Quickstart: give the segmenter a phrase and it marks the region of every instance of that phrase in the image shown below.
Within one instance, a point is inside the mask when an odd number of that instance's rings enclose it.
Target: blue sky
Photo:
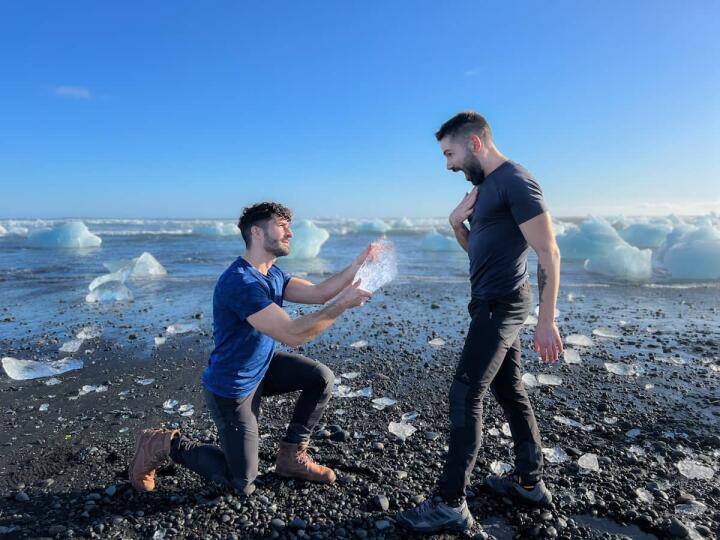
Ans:
[[[299,216],[446,216],[469,186],[460,174],[449,173],[432,134],[443,121],[460,110],[474,109],[488,117],[499,149],[531,170],[542,184],[551,209],[558,216],[598,214],[694,213],[720,209],[720,6],[716,1],[571,1],[243,2],[2,2],[0,15],[0,217],[233,217],[249,202],[273,198],[294,207]]]

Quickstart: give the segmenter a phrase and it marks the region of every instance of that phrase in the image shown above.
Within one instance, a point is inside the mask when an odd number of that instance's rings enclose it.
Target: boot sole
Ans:
[[[475,525],[475,521],[474,519],[465,525],[461,524],[457,524],[424,528],[417,528],[412,524],[401,519],[397,519],[396,523],[405,529],[412,532],[424,534],[428,534],[444,532],[453,532],[464,533],[470,531]]]
[[[281,472],[280,473],[277,469],[273,472],[278,476],[285,478],[302,480],[320,484],[330,485],[335,483],[336,479],[330,481],[321,479],[316,479],[310,478],[300,475]]]

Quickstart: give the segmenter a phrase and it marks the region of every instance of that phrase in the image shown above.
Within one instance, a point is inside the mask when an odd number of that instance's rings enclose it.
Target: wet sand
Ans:
[[[0,374],[0,537],[193,538],[391,538],[408,536],[393,523],[394,513],[414,504],[430,491],[442,467],[447,441],[447,394],[467,326],[468,284],[435,282],[396,283],[376,295],[364,309],[350,312],[327,334],[301,349],[303,353],[327,364],[335,373],[360,372],[359,378],[341,381],[354,390],[372,385],[373,396],[397,399],[396,406],[376,411],[368,398],[333,398],[312,443],[316,459],[337,469],[339,481],[331,487],[278,479],[271,470],[276,449],[290,415],[294,394],[264,400],[261,424],[261,474],[255,495],[245,500],[175,465],[162,468],[156,491],[139,495],[128,486],[126,469],[135,430],[145,427],[177,427],[196,439],[216,443],[216,433],[203,402],[200,376],[211,346],[210,321],[201,319],[202,332],[172,337],[157,350],[147,349],[157,329],[132,327],[119,320],[110,333],[125,338],[87,341],[78,355],[86,360],[86,368],[59,376],[60,384],[48,387],[43,379],[16,382]],[[720,429],[718,288],[595,287],[587,285],[561,290],[559,326],[564,337],[577,332],[593,338],[593,347],[579,348],[581,364],[541,365],[530,351],[532,327],[522,331],[526,372],[559,375],[563,384],[529,389],[546,448],[562,448],[570,459],[562,464],[546,463],[546,482],[555,495],[555,505],[547,510],[532,509],[490,494],[481,483],[494,461],[512,463],[511,440],[503,433],[503,413],[490,395],[485,402],[485,437],[469,493],[469,507],[486,532],[498,538],[629,538],[714,537],[720,525],[720,490],[717,472],[711,480],[685,478],[675,464],[689,458],[717,470],[720,459]],[[49,335],[14,336],[1,342],[3,356],[29,358],[56,351],[61,342]],[[388,432],[388,424],[410,411],[418,411],[417,431],[404,442]],[[165,413],[163,403],[170,398],[195,407],[193,416]],[[587,452],[598,455],[599,472],[580,469],[577,459]],[[632,365],[640,375],[614,375],[603,366],[606,362]],[[592,330],[604,326],[618,333],[617,339],[592,336]],[[108,390],[77,396],[83,385],[106,385]],[[700,516],[682,515],[681,508],[701,508],[694,500],[706,505]],[[586,430],[559,422],[559,416],[593,428]],[[438,348],[427,343],[437,336],[446,342]],[[137,384],[140,379],[155,379],[150,385]],[[67,328],[68,340],[79,328]],[[349,346],[366,339],[367,347]]]

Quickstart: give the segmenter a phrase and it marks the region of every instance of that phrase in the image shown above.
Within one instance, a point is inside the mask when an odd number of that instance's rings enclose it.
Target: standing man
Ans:
[[[138,433],[129,472],[131,483],[138,491],[152,491],[155,486],[155,469],[168,458],[194,471],[205,479],[232,486],[239,494],[250,495],[255,489],[254,481],[258,473],[258,419],[262,397],[301,391],[285,436],[279,444],[275,471],[278,475],[329,484],[337,479],[334,471],[315,462],[307,451],[308,441],[330,398],[334,379],[333,373],[322,364],[298,354],[274,350],[278,341],[295,348],[328,329],[345,310],[363,305],[372,295],[351,283],[358,269],[375,248],[371,245],[346,269],[317,285],[289,275],[275,265],[276,258],[290,254],[291,210],[277,203],[267,202],[245,208],[238,224],[247,248],[219,278],[213,295],[214,337],[215,346],[202,377],[206,401],[218,431],[220,447],[194,442],[176,430],[147,429]],[[281,308],[284,300],[308,304],[324,304],[334,299],[322,309],[294,320]]]
[[[527,257],[531,246],[538,256],[539,315],[534,338],[534,348],[545,362],[555,362],[564,348],[554,319],[560,272],[560,255],[554,236],[550,215],[537,182],[527,170],[506,158],[495,146],[486,120],[476,112],[463,112],[448,120],[436,134],[450,171],[463,173],[474,186],[450,215],[449,220],[458,242],[470,257],[471,300],[469,306],[471,321],[463,351],[450,390],[450,434],[448,455],[435,492],[423,503],[398,515],[399,524],[419,532],[435,532],[441,530],[465,530],[475,523],[465,500],[465,494],[481,443],[482,429],[482,401],[489,388],[502,406],[513,436],[516,468],[507,475],[487,477],[487,486],[500,494],[517,497],[536,505],[549,505],[553,498],[542,480],[543,464],[540,436],[534,414],[521,378],[521,346],[519,335],[532,303],[531,290],[528,278]]]

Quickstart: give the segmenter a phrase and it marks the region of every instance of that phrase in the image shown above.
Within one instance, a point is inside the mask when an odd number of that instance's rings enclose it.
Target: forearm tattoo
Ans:
[[[543,294],[545,287],[547,283],[547,274],[544,268],[538,262],[537,269],[537,274],[539,294],[539,303],[542,303],[543,299]]]

